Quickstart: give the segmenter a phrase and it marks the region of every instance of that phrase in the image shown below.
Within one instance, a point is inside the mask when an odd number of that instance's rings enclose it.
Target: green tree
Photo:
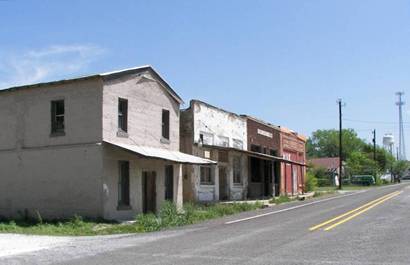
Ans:
[[[308,139],[307,144],[307,153],[308,157],[312,158],[319,157],[339,157],[339,130],[329,129],[331,130],[318,130],[312,133],[312,136]],[[357,136],[357,133],[352,129],[343,129],[342,134],[343,147],[342,158],[344,159],[348,158],[352,152],[361,151],[365,145],[365,142]]]
[[[379,166],[377,162],[370,158],[369,158],[367,154],[362,152],[357,151],[353,151],[349,156],[349,157],[346,162],[346,166],[348,170],[351,175],[361,175],[365,174],[372,175],[379,172]]]

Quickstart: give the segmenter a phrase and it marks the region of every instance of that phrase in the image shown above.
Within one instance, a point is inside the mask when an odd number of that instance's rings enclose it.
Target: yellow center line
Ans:
[[[384,202],[402,193],[402,191],[399,192],[394,194],[364,209],[342,220],[330,226],[325,228],[324,231],[328,231],[336,227],[337,226],[346,222],[367,211]]]
[[[308,230],[313,231],[329,224],[344,217],[360,210],[370,205],[390,196],[396,193],[398,193],[398,191],[394,191],[396,192],[391,193],[374,200],[367,203],[359,207],[340,215],[333,218],[329,220],[312,227]]]

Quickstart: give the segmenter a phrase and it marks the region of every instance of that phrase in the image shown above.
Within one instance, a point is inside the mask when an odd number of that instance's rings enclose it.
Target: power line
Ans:
[[[346,121],[362,123],[377,124],[377,123],[382,124],[394,124],[396,125],[400,123],[396,122],[381,121],[377,121],[361,120],[345,118],[342,120]],[[402,122],[405,124],[410,124],[410,122]]]

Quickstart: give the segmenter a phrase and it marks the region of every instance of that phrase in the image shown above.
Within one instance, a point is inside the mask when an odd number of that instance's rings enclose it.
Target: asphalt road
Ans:
[[[250,212],[176,230],[140,235],[78,238],[68,244],[53,248],[4,258],[0,258],[0,264],[147,264],[266,264],[403,264],[410,265],[410,187],[407,183],[327,198],[292,203],[254,212]],[[311,232],[310,228],[362,206],[372,201],[374,203],[360,209]],[[327,231],[324,230],[331,225],[346,219],[351,218]],[[392,197],[379,198],[392,193]]]

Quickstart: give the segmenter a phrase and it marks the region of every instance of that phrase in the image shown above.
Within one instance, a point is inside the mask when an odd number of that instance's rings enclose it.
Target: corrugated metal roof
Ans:
[[[217,162],[199,157],[187,154],[177,151],[173,151],[165,149],[149,147],[146,146],[132,145],[114,142],[104,141],[106,143],[137,154],[143,157],[157,159],[165,160],[179,163],[184,164],[207,165],[212,164],[217,164]]]

